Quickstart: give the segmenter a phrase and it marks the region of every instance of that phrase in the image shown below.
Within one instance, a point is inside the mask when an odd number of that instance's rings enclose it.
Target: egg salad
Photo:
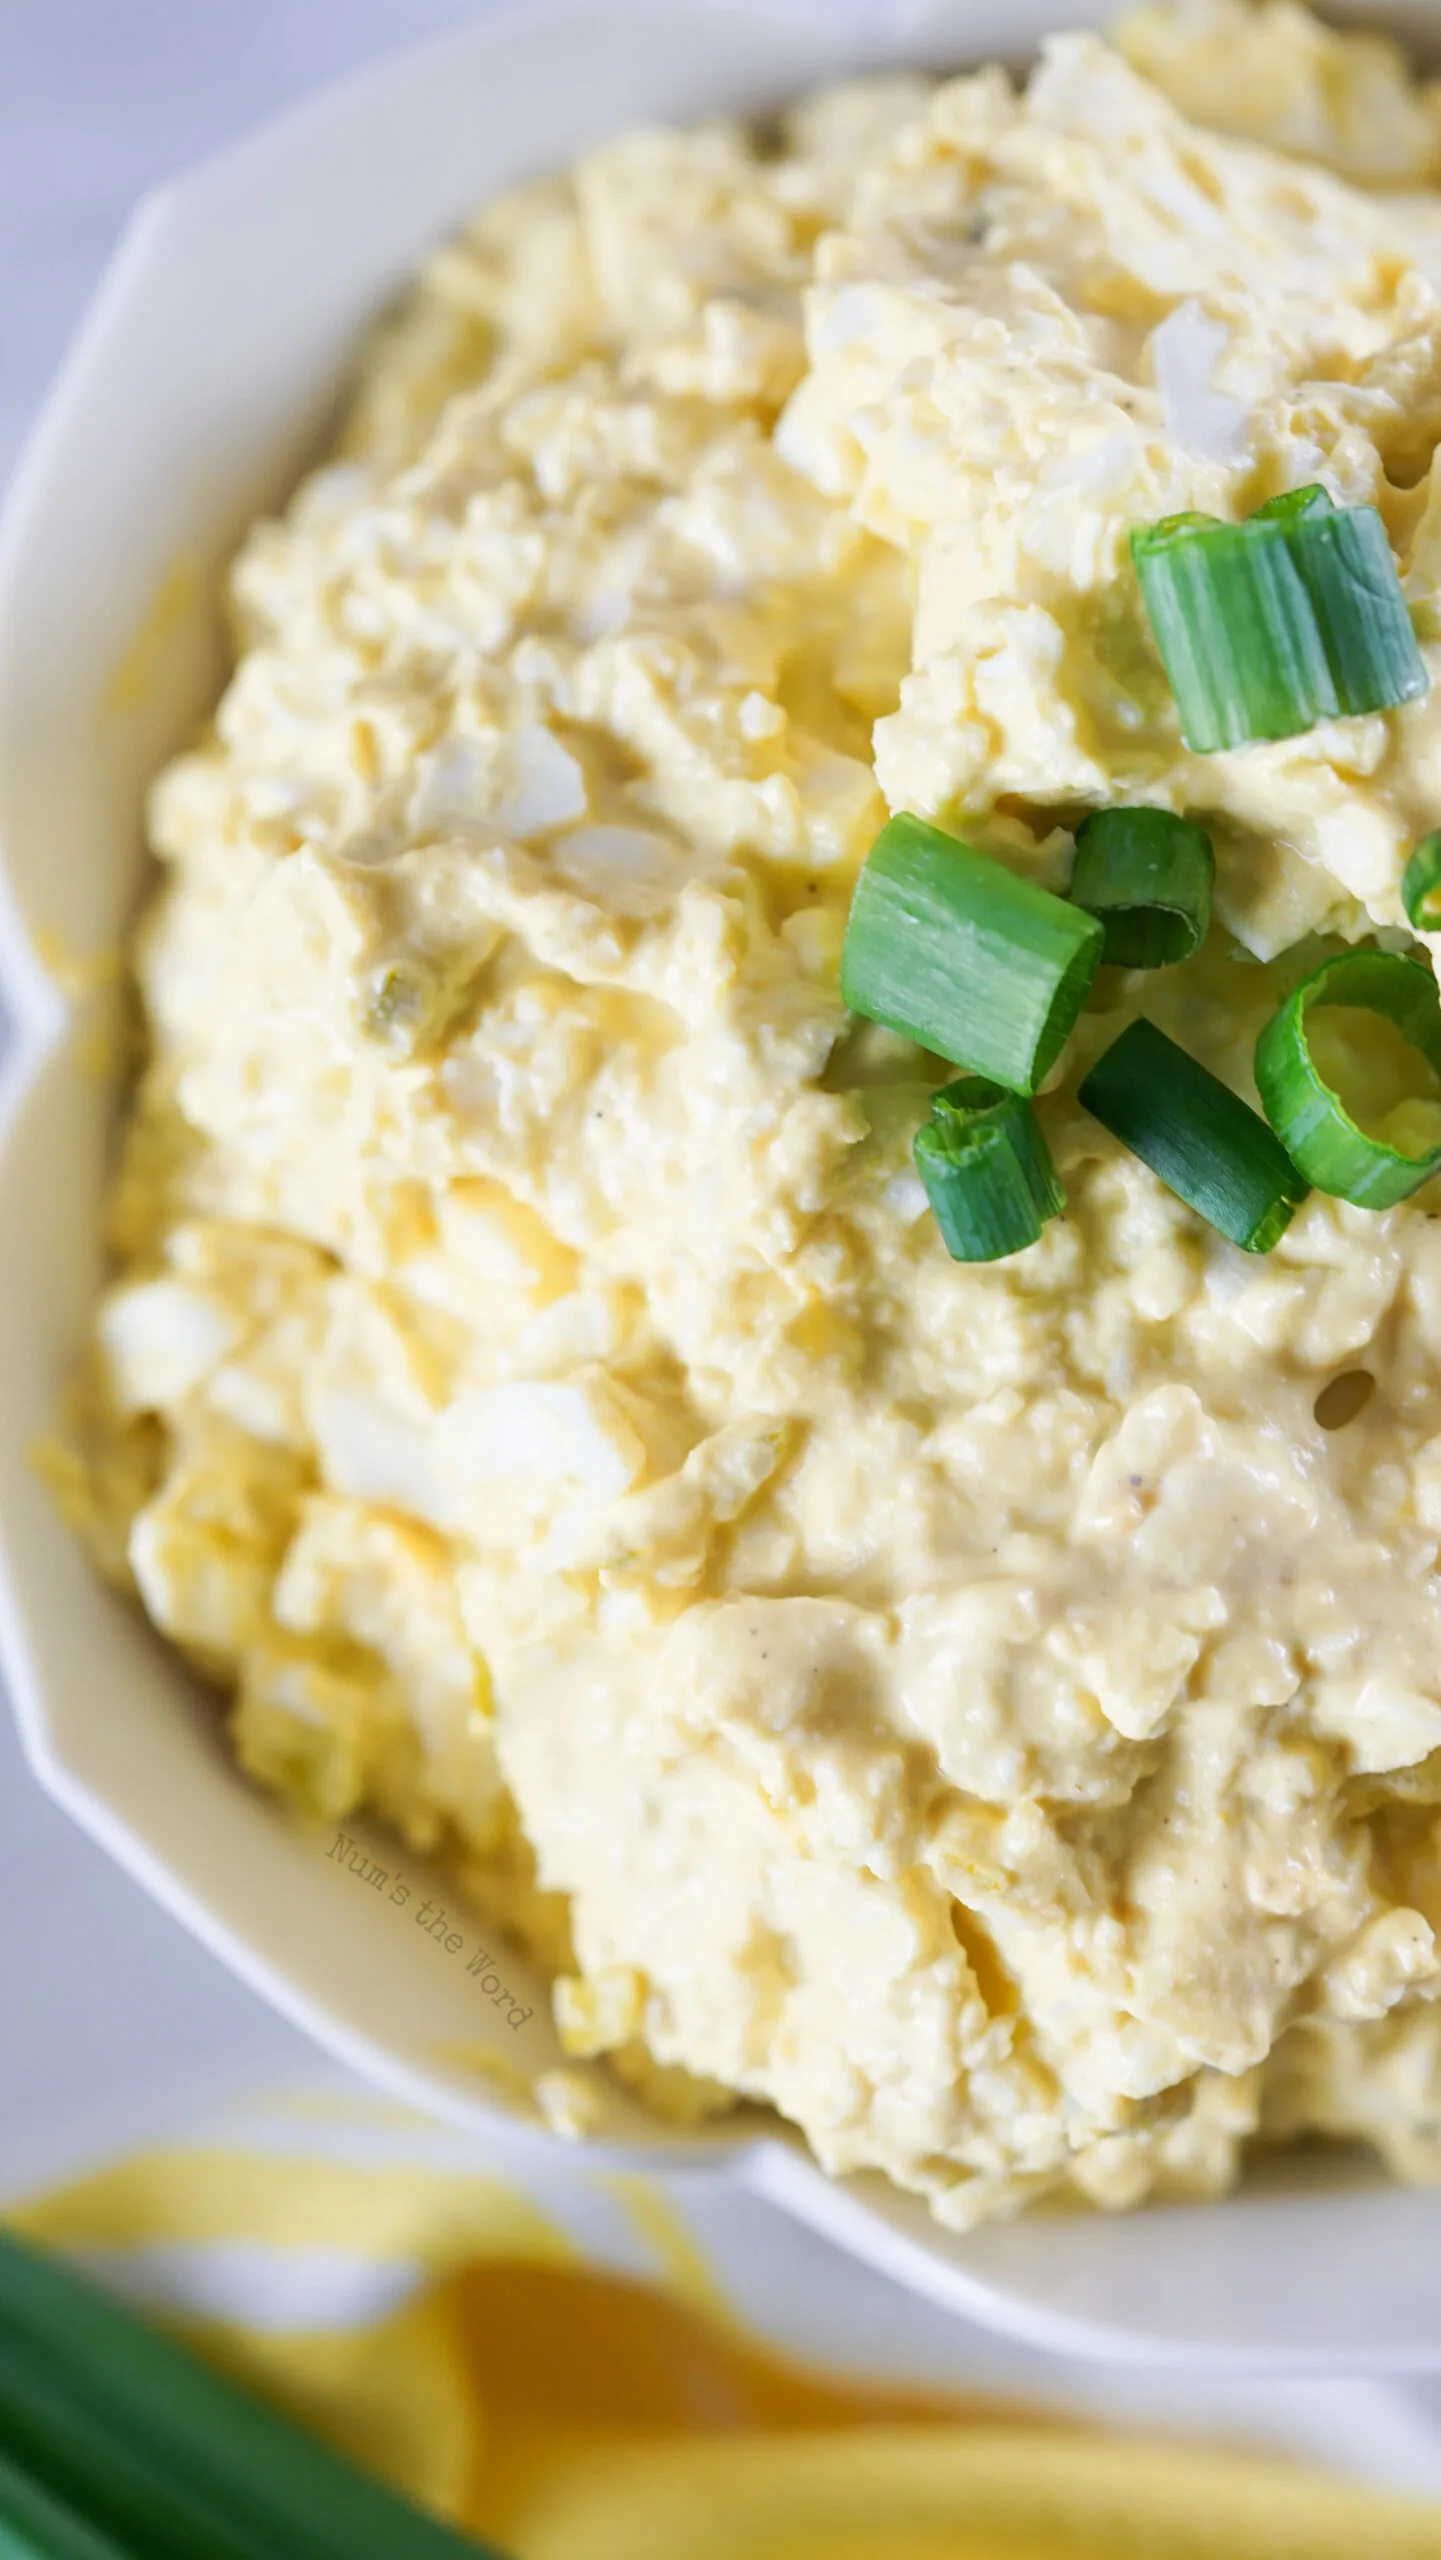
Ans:
[[[65,1495],[101,1563],[223,1695],[242,1769],[315,1818],[368,1809],[438,1856],[546,1971],[577,2094],[621,2078],[682,2120],[751,2100],[781,2111],[831,2172],[880,2169],[957,2228],[1048,2194],[1112,2207],[1227,2188],[1253,2140],[1359,2138],[1405,2178],[1441,2169],[1441,1109],[1425,847],[1441,821],[1441,102],[1380,38],[1334,35],[1287,1],[1194,0],[1046,43],[1031,77],[874,78],[803,100],[771,130],[635,131],[481,211],[374,336],[339,447],[233,566],[234,672],[207,731],[153,786],[154,886],[134,946],[146,1041],[110,1210],[114,1262],[81,1381]],[[1025,1031],[1047,934],[1068,952],[1065,1005]],[[947,1029],[965,931],[979,1011]]]

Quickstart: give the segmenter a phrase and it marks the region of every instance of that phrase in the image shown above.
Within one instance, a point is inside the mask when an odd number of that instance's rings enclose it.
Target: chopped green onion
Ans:
[[[1417,932],[1441,932],[1441,830],[1422,838],[1408,861],[1402,882],[1402,901],[1408,920]]]
[[[1427,681],[1383,521],[1373,507],[1335,508],[1322,488],[1311,487],[1274,499],[1238,525],[1189,513],[1132,531],[1131,545],[1144,599],[1189,747],[1199,753],[1300,734],[1323,719],[1393,707],[1426,691]]]
[[[1328,492],[1319,484],[1308,484],[1300,488],[1274,496],[1252,512],[1251,520],[1268,520],[1293,521],[1302,517],[1332,511],[1334,504]]]
[[[967,1075],[933,1095],[931,1123],[917,1131],[912,1152],[949,1254],[958,1261],[977,1263],[1002,1259],[1038,1241],[1043,1223],[1064,1209],[1065,1193],[1057,1179],[1046,1142],[1029,1103],[987,1079]]]
[[[892,817],[871,848],[852,899],[841,962],[841,996],[851,1010],[878,1021],[936,1053],[1024,1095],[1033,1092],[1053,1065],[1077,1018],[1102,953],[1103,932],[1096,920],[916,817]]]
[[[1076,860],[1069,892],[1072,902],[1096,916],[1103,928],[1105,961],[1124,967],[1149,969],[1185,960],[1200,947],[1209,928],[1215,861],[1210,838],[1201,827],[1165,811],[1147,807],[1117,807],[1094,812],[1083,821],[1076,836]]]
[[[1255,1253],[1268,1252],[1282,1235],[1307,1187],[1271,1129],[1235,1093],[1147,1020],[1137,1019],[1102,1056],[1079,1087],[1079,1101],[1155,1173],[1168,1188],[1238,1246]]]
[[[1257,1084],[1268,1119],[1296,1163],[1316,1189],[1374,1210],[1393,1206],[1441,1171],[1441,1144],[1415,1155],[1363,1132],[1320,1072],[1311,1051],[1307,1020],[1314,1006],[1359,1008],[1387,1020],[1441,1075],[1441,1002],[1431,970],[1397,954],[1359,948],[1327,959],[1298,986],[1261,1033],[1255,1063]]]

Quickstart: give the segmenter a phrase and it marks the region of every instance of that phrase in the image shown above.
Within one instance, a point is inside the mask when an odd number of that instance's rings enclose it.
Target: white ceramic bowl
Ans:
[[[213,1950],[346,2061],[494,2144],[546,2141],[517,2081],[557,2059],[542,1990],[453,1903],[439,1937],[417,1928],[425,1877],[402,1906],[389,1881],[409,1871],[385,1840],[368,1847],[389,1880],[378,1890],[294,1829],[229,1764],[216,1712],[134,1614],[100,1587],[39,1483],[28,1452],[50,1422],[98,1280],[97,1213],[115,1095],[94,1064],[94,1022],[59,992],[75,965],[120,941],[142,882],[139,803],[144,782],[214,696],[221,674],[212,610],[215,575],[253,514],[281,497],[315,446],[362,327],[427,247],[479,199],[631,121],[766,107],[808,83],[863,63],[1023,54],[1047,25],[1101,15],[1084,0],[948,0],[887,11],[837,0],[516,0],[516,6],[308,104],[146,202],[125,236],[12,490],[0,545],[0,979],[15,1025],[0,1113],[0,1652],[32,1764],[44,1784]],[[1119,2219],[1047,2216],[957,2240],[881,2179],[829,2181],[792,2137],[760,2116],[699,2136],[666,2131],[633,2110],[591,2162],[723,2166],[919,2291],[1057,2349],[1297,2370],[1441,2364],[1441,2295],[1432,2273],[1441,2197],[1289,2176],[1223,2204]],[[534,2013],[511,2029],[488,1982]]]

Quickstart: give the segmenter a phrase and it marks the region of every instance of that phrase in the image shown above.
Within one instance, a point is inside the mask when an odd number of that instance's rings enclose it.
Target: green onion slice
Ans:
[[[1273,496],[1253,511],[1251,520],[1268,520],[1293,521],[1301,517],[1333,511],[1334,502],[1321,484],[1308,484],[1301,488]]]
[[[1038,1241],[1043,1224],[1065,1207],[1065,1193],[1056,1176],[1047,1145],[1030,1104],[987,1079],[967,1075],[932,1096],[930,1123],[918,1130],[912,1152],[949,1254],[957,1261],[976,1263],[1002,1259]]]
[[[1103,928],[1105,961],[1124,967],[1150,969],[1185,960],[1199,948],[1209,927],[1215,866],[1211,840],[1203,828],[1165,811],[1147,807],[1119,807],[1094,812],[1083,821],[1076,836],[1076,860],[1069,892],[1072,902],[1097,917]]]
[[[1416,847],[1407,864],[1402,883],[1402,901],[1408,920],[1418,932],[1441,932],[1441,830],[1427,835]]]
[[[1103,929],[1093,918],[913,815],[898,815],[881,830],[862,869],[850,910],[841,962],[841,994],[848,1007],[1016,1093],[1031,1094],[1053,1065],[1077,1018],[1102,953]]]
[[[1323,489],[1313,486],[1275,498],[1238,525],[1187,513],[1132,531],[1131,546],[1145,603],[1190,749],[1203,753],[1302,733],[1323,719],[1392,707],[1424,693],[1428,683],[1382,519],[1372,506],[1336,509]]]
[[[1307,1019],[1316,1006],[1356,1007],[1384,1018],[1441,1075],[1441,1001],[1430,969],[1397,954],[1365,949],[1345,952],[1325,961],[1298,986],[1262,1032],[1254,1059],[1257,1084],[1269,1121],[1299,1168],[1316,1189],[1378,1211],[1396,1204],[1441,1171],[1441,1144],[1416,1154],[1367,1134],[1352,1118],[1334,1089],[1326,1083],[1312,1055]]]
[[[1155,1173],[1166,1186],[1230,1240],[1251,1253],[1269,1252],[1286,1228],[1307,1188],[1273,1131],[1241,1098],[1147,1020],[1137,1019],[1120,1035],[1079,1086],[1079,1101]]]

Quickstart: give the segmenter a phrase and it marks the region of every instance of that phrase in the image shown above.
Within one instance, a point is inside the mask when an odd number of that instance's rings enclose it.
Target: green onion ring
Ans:
[[[1069,892],[1072,902],[1095,916],[1104,929],[1104,960],[1120,967],[1152,969],[1188,959],[1203,944],[1210,921],[1215,866],[1211,840],[1203,828],[1162,809],[1134,805],[1099,810],[1086,817],[1077,832],[1075,864]]]
[[[1030,1103],[986,1079],[968,1075],[953,1082],[932,1096],[931,1122],[916,1133],[913,1155],[948,1252],[959,1262],[982,1263],[1004,1258],[1038,1241],[1044,1223],[1064,1208],[1066,1195],[1056,1176],[1047,1145]]]
[[[1272,497],[1254,510],[1247,521],[1270,521],[1293,522],[1304,517],[1327,513],[1333,510],[1334,502],[1321,484],[1313,483]]]
[[[1095,919],[923,820],[904,813],[889,820],[870,850],[852,898],[841,962],[841,998],[852,1011],[883,1023],[927,1049],[1018,1093],[1031,1094],[1053,1065],[1078,1016],[1101,956],[1103,931]]]
[[[1421,840],[1410,857],[1403,876],[1402,901],[1409,922],[1417,932],[1441,933],[1441,831],[1434,831]]]
[[[1078,1100],[1179,1198],[1242,1249],[1255,1253],[1269,1252],[1288,1225],[1307,1187],[1271,1129],[1241,1098],[1145,1018],[1134,1020],[1098,1061],[1079,1087]]]
[[[1274,498],[1239,524],[1187,513],[1132,530],[1130,544],[1145,606],[1190,749],[1201,754],[1301,734],[1323,720],[1394,707],[1425,693],[1428,683],[1384,523],[1374,506],[1337,508],[1318,484]]]
[[[1331,1005],[1371,1011],[1392,1024],[1441,1076],[1441,1002],[1431,970],[1398,954],[1359,948],[1331,957],[1303,980],[1262,1031],[1255,1055],[1256,1082],[1270,1123],[1298,1167],[1317,1190],[1374,1210],[1398,1204],[1441,1170],[1441,1144],[1417,1158],[1361,1131],[1312,1061],[1306,1019],[1314,1005]]]

